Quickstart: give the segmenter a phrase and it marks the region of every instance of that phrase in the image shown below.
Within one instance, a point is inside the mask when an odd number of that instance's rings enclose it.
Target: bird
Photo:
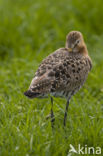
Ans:
[[[52,126],[52,128],[55,120],[55,119],[53,111],[53,97],[58,97],[65,98],[66,100],[66,104],[64,118],[63,123],[64,127],[66,126],[67,114],[70,101],[71,97],[82,87],[87,78],[89,72],[91,71],[92,67],[92,61],[88,53],[87,47],[84,40],[82,33],[78,31],[71,31],[67,34],[66,39],[66,43],[64,47],[58,49],[45,58],[41,63],[38,68],[34,76],[28,89],[28,90],[23,94],[29,98],[46,98],[49,96],[51,99],[51,114],[50,112]]]

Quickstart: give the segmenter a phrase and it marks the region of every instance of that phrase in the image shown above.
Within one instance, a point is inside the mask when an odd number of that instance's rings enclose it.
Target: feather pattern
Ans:
[[[50,94],[57,97],[57,96],[64,97],[68,98],[69,94],[69,92],[74,91],[76,92],[84,83],[91,68],[91,61],[88,55],[86,56],[85,56],[80,53],[75,54],[74,52],[69,52],[67,48],[61,48],[56,51],[43,60],[33,78],[29,88],[29,91],[36,93],[38,93],[38,97],[44,96],[44,97],[48,95],[46,94]]]

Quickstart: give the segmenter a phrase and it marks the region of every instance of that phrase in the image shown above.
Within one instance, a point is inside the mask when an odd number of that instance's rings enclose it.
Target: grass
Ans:
[[[40,0],[36,1],[32,0],[10,0],[6,1],[0,0],[0,83],[0,152],[0,156],[40,156],[64,156],[68,155],[69,149],[69,144],[71,144],[77,148],[78,144],[91,146],[95,147],[100,146],[103,150],[103,72],[103,21],[102,23],[103,15],[103,9],[102,0],[96,1],[97,0],[85,1],[87,0],[77,1],[74,0],[70,1],[65,0],[55,1]],[[56,49],[65,45],[65,37],[70,30],[78,30],[82,32],[88,47],[89,53],[93,61],[93,68],[84,86],[71,100],[68,114],[66,130],[63,127],[63,119],[66,101],[63,99],[54,99],[54,110],[56,119],[54,132],[52,131],[50,121],[45,120],[46,115],[50,112],[50,99],[38,99],[30,100],[23,96],[23,92],[27,89],[34,74],[41,60]]]

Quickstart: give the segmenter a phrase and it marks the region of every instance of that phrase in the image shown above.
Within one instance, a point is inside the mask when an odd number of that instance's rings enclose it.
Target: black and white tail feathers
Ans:
[[[30,91],[32,90],[26,90],[28,91],[24,92],[24,95],[28,97],[29,98],[34,98],[39,97],[40,93],[34,92]]]

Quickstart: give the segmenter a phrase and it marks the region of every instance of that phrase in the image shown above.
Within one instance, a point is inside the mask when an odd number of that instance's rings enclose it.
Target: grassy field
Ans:
[[[78,144],[84,145],[103,148],[103,4],[102,0],[89,0],[91,1],[83,0],[58,0],[37,0],[0,0],[0,156],[67,156],[70,148],[69,145],[72,144],[77,150]],[[49,114],[51,106],[50,103],[50,99],[38,99],[30,100],[23,96],[23,92],[27,89],[34,74],[41,60],[58,48],[65,46],[65,37],[70,30],[78,30],[83,33],[89,52],[93,62],[93,68],[83,88],[72,98],[69,109],[66,129],[63,128],[63,120],[66,100],[57,98],[54,99],[54,110],[56,119],[54,131],[52,131],[50,120],[46,120],[45,117]],[[70,154],[74,156],[78,154]],[[103,150],[101,155],[103,156]]]

